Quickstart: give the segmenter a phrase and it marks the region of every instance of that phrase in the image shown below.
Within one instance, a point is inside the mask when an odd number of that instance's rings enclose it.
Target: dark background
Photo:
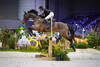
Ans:
[[[100,0],[47,0],[48,3],[49,1],[49,8],[48,6],[46,7],[54,11],[55,13],[55,18],[60,21],[61,20],[67,18],[71,16],[95,16],[93,15],[98,16],[100,15]]]
[[[55,13],[55,17],[58,21],[62,21],[60,20],[65,19],[71,16],[94,16],[92,15],[99,16],[100,14],[100,0],[45,0],[45,2],[46,8],[50,9]],[[18,12],[19,4],[19,0],[0,0],[0,19],[4,19],[2,18],[7,19],[17,19],[18,17]],[[28,5],[27,3],[26,5]]]
[[[17,19],[18,15],[18,0],[0,0],[0,19]]]

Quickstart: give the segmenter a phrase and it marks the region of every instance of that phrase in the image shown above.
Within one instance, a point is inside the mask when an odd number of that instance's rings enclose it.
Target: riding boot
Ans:
[[[48,22],[48,20],[44,20],[44,24],[47,24]]]
[[[51,23],[47,20],[44,20],[44,24],[46,24],[46,29],[50,29],[50,27]]]
[[[49,22],[46,26],[46,29],[50,29],[51,22],[50,24]]]

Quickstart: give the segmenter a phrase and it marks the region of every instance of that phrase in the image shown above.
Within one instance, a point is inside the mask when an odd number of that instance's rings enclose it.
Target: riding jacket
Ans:
[[[44,9],[43,13],[39,16],[43,18],[44,18],[48,16],[49,15],[51,11],[47,9]]]

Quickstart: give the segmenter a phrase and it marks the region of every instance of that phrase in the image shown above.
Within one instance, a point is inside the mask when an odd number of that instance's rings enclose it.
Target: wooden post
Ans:
[[[52,40],[49,40],[49,44],[48,53],[48,57],[52,57]]]

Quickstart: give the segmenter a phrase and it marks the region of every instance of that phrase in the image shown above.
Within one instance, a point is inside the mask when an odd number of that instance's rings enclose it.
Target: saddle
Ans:
[[[49,20],[44,20],[44,23],[51,23],[51,22],[50,18]],[[56,22],[56,19],[53,19],[52,21],[53,23]]]
[[[56,22],[56,19],[53,19],[52,22]],[[50,18],[48,21],[49,22],[51,22]]]
[[[49,20],[44,20],[44,23],[46,27],[46,29],[50,29],[51,27],[51,21]],[[55,22],[55,20],[52,21],[52,26],[54,26]]]

